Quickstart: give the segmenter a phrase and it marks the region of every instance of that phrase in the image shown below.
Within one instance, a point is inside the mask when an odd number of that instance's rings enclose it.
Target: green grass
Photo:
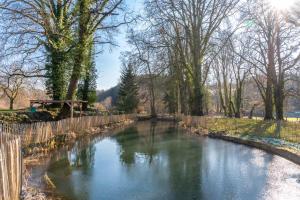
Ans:
[[[27,109],[16,109],[12,110],[8,109],[0,109],[0,113],[8,113],[21,112],[25,112],[29,110]]]
[[[287,121],[294,122],[300,122],[300,118],[296,118],[288,117],[289,118],[283,118]],[[253,119],[258,120],[263,120],[263,117],[253,117]]]
[[[15,110],[8,110],[0,109],[0,113],[7,113],[18,112]]]
[[[274,121],[268,121],[249,119],[241,119],[219,118],[206,118],[205,128],[209,130],[218,132],[223,131],[231,135],[249,136],[264,137],[270,137],[283,139],[287,141],[293,142],[300,143],[300,122],[285,121],[281,123],[281,128],[279,133],[278,124]]]

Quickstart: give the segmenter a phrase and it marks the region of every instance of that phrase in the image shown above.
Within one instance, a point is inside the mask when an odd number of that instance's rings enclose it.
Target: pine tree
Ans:
[[[131,66],[127,66],[129,67],[124,67],[124,69],[122,70],[120,87],[118,95],[117,106],[117,107],[119,111],[123,111],[126,113],[132,113],[137,107],[139,102],[138,95],[138,88],[133,70]]]

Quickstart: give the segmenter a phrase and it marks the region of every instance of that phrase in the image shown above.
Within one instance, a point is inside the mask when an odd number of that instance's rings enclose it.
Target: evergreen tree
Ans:
[[[124,67],[122,71],[120,87],[118,95],[117,106],[117,107],[119,111],[123,111],[126,113],[132,113],[137,107],[139,102],[138,95],[138,88],[133,70],[131,66]]]

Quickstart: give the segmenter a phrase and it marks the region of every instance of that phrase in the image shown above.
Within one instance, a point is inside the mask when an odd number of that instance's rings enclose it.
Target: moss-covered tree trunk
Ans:
[[[80,77],[83,70],[86,59],[89,53],[90,48],[88,48],[90,44],[91,40],[90,35],[91,37],[91,34],[88,28],[89,24],[89,12],[90,0],[80,0],[79,3],[79,15],[78,36],[78,42],[77,47],[74,52],[74,62],[71,76],[67,92],[66,99],[69,100],[74,100],[75,95]],[[64,104],[60,114],[61,117],[65,117],[69,115],[70,113],[70,109],[68,105]]]
[[[54,100],[62,100],[65,98],[67,85],[67,78],[66,80],[67,72],[66,67],[67,61],[64,52],[58,51],[56,49],[52,49],[49,55],[49,60],[50,58],[49,64],[46,65],[48,78],[47,85],[47,89],[48,93],[52,98]]]
[[[53,100],[64,100],[66,96],[67,84],[69,76],[70,67],[69,66],[72,62],[72,53],[71,49],[73,37],[71,27],[70,13],[74,10],[70,8],[69,4],[61,0],[51,2],[51,12],[43,14],[46,34],[48,43],[45,43],[45,47],[47,52],[48,60],[46,67],[48,80],[46,82],[47,91],[49,96],[51,96]],[[44,10],[48,12],[48,8],[44,5]]]
[[[192,102],[192,115],[198,116],[202,116],[204,115],[203,108],[203,97],[204,97],[203,93],[203,89],[201,85],[200,81],[194,81],[194,94]]]

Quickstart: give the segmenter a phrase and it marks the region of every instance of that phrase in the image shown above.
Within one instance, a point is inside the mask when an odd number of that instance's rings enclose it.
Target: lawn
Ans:
[[[300,118],[292,117],[288,117],[283,119],[287,120],[285,121],[296,122],[300,122]],[[263,120],[263,117],[253,117],[253,119],[258,120]]]
[[[204,122],[200,123],[199,127],[200,126],[209,130],[210,131],[220,132],[223,131],[231,135],[249,136],[262,137],[266,137],[279,138],[291,142],[300,143],[300,122],[286,121],[280,123],[280,124],[275,121],[267,121],[251,119],[242,119],[220,118],[210,118],[206,117]]]

